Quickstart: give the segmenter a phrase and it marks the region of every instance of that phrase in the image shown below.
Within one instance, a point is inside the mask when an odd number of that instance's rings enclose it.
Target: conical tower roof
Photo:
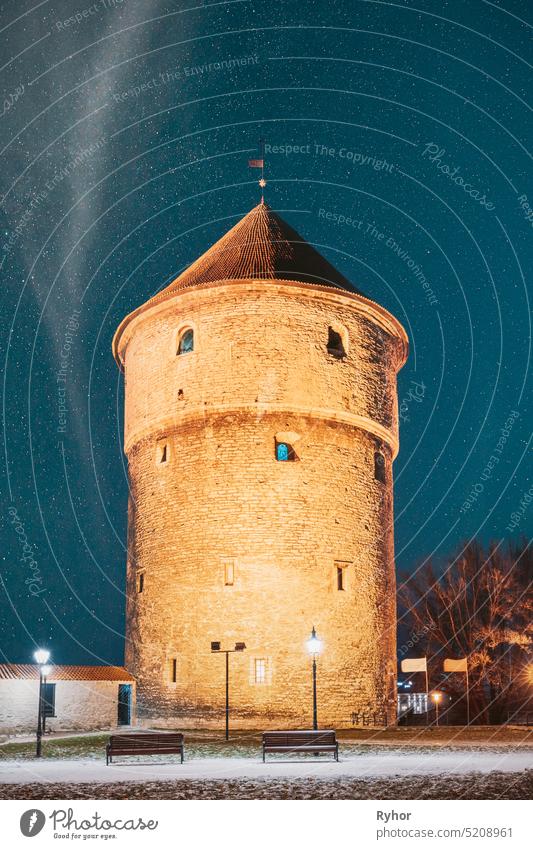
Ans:
[[[208,250],[167,286],[124,318],[117,329],[113,339],[113,352],[119,367],[124,368],[120,347],[125,329],[141,314],[182,292],[192,288],[236,281],[275,280],[300,283],[332,289],[343,290],[356,302],[363,306],[367,313],[371,310],[376,320],[391,323],[404,341],[407,353],[407,337],[403,328],[397,320],[381,306],[369,299],[335,268],[310,244],[262,201],[246,215]]]
[[[168,297],[172,292],[188,287],[220,281],[244,279],[271,279],[297,281],[335,287],[359,294],[358,290],[318,252],[266,204],[262,202],[254,208],[186,270],[152,300],[157,300]]]

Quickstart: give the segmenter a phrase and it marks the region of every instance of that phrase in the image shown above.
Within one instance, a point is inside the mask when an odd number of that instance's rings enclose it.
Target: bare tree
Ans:
[[[528,696],[527,671],[533,643],[533,562],[531,544],[525,540],[507,544],[491,543],[486,550],[475,540],[463,545],[438,574],[431,562],[427,562],[412,575],[404,575],[399,589],[400,616],[414,633],[423,633],[427,655],[434,682],[440,674],[444,658],[468,658],[472,713],[478,723],[500,722]],[[464,690],[464,678],[456,674],[447,679],[447,686],[458,695]]]

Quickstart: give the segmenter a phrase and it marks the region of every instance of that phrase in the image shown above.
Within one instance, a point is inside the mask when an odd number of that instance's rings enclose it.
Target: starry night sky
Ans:
[[[391,310],[406,327],[412,345],[409,360],[399,377],[402,446],[394,467],[397,569],[412,570],[428,555],[440,560],[474,535],[485,541],[532,533],[533,505],[525,502],[531,456],[530,306],[527,275],[532,264],[533,190],[528,149],[532,9],[527,0],[409,0],[397,3],[374,0],[237,0],[213,3],[125,0],[12,0],[1,5],[2,66],[1,169],[2,368],[3,378],[1,654],[4,660],[27,663],[37,642],[49,646],[57,663],[123,662],[127,475],[122,447],[123,385],[110,349],[113,332],[125,315],[163,287],[259,201],[258,172],[246,167],[262,136],[266,141],[266,201],[369,297]]]

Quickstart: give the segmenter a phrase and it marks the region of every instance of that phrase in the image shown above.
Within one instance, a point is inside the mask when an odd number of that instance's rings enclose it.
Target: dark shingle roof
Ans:
[[[152,300],[162,299],[174,291],[188,287],[218,281],[244,279],[274,279],[315,283],[342,289],[360,294],[350,282],[327,261],[322,255],[263,202],[254,208],[175,280]]]
[[[121,338],[125,329],[135,317],[181,292],[196,287],[208,286],[239,280],[278,280],[285,283],[302,283],[332,289],[342,290],[376,308],[383,314],[388,313],[370,300],[336,269],[310,244],[305,240],[267,205],[261,202],[246,215],[210,248],[167,286],[123,319],[116,331],[113,340],[113,355],[122,370],[123,365],[120,349]],[[399,331],[405,338],[405,331],[400,327]]]

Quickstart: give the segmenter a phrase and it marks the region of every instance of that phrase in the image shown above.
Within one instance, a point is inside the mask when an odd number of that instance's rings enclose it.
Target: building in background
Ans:
[[[419,716],[420,715],[426,715],[430,706],[427,692],[411,692],[408,690],[398,692],[398,717],[400,721],[407,715]]]
[[[135,683],[133,678],[123,667],[109,666],[79,666],[53,665],[44,685],[44,708],[47,732],[64,731],[89,731],[101,729],[110,729],[133,723],[135,711]],[[39,666],[31,664],[0,664],[0,734],[34,733],[37,724],[39,691]]]
[[[222,724],[225,706],[224,659],[210,651],[213,640],[229,650],[242,641],[247,648],[230,656],[231,722],[242,727],[308,726],[311,722],[312,680],[306,641],[314,625],[324,647],[318,662],[318,724],[349,727],[354,710],[382,717],[382,722],[396,722],[396,603],[393,534],[393,462],[398,450],[397,373],[407,358],[406,331],[390,313],[361,294],[307,242],[262,202],[172,283],[121,321],[113,342],[114,355],[125,376],[125,441],[130,485],[127,577],[126,666],[137,681],[138,718],[143,721],[177,727]]]
[[[397,683],[398,691],[398,719],[401,724],[409,723],[411,720],[419,718],[424,714],[424,722],[427,721],[426,715],[432,707],[430,703],[428,690],[426,690],[427,676],[426,672],[411,672],[406,674],[399,670]]]

